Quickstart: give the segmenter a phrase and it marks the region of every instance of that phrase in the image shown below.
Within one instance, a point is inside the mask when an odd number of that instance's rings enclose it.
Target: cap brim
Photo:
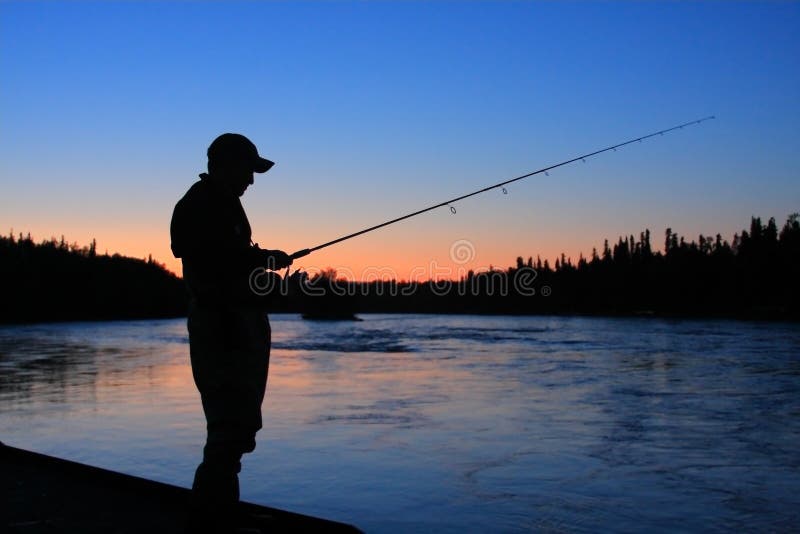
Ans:
[[[255,160],[253,167],[253,171],[259,173],[265,173],[274,166],[274,162],[260,157]]]

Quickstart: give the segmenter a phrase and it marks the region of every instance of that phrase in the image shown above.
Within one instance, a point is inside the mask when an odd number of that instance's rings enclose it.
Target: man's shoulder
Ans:
[[[198,180],[191,186],[179,201],[179,203],[184,202],[206,201],[211,197],[207,183],[203,180]]]
[[[175,207],[175,212],[183,212],[206,211],[214,207],[217,202],[215,196],[205,181],[201,180],[194,183],[177,203]]]
[[[213,210],[209,207],[213,199],[207,190],[207,185],[202,179],[193,184],[179,201],[175,205],[170,225],[171,244],[174,256],[178,258],[183,257],[187,249],[193,241],[198,228]]]

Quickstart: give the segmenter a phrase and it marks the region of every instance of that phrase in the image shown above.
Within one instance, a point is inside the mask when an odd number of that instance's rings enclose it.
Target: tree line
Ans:
[[[380,281],[363,282],[339,280],[331,268],[311,278],[298,297],[274,299],[272,311],[299,312],[311,317],[347,317],[360,312],[405,313],[567,314],[698,316],[785,319],[800,319],[800,215],[794,213],[779,228],[773,217],[765,223],[753,216],[749,228],[735,234],[730,242],[718,234],[689,241],[668,228],[661,239],[653,238],[649,230],[624,237],[574,261],[563,254],[552,263],[537,256],[518,257],[514,266],[480,272],[471,271],[458,280],[416,282]],[[95,242],[83,247],[52,238],[37,244],[30,237],[0,236],[0,271],[4,300],[0,313],[0,322],[150,318],[185,316],[188,298],[182,280],[150,257],[143,259],[97,253]]]
[[[0,323],[77,320],[99,320],[170,317],[186,315],[187,299],[183,281],[151,258],[143,259],[97,253],[96,240],[86,247],[53,238],[35,244],[29,234],[15,236],[11,233],[6,237],[0,237],[0,279],[2,283],[3,305],[0,309]]]
[[[719,234],[690,241],[667,228],[661,241],[654,239],[649,230],[620,238],[613,245],[606,240],[601,251],[594,249],[588,257],[580,255],[576,262],[562,254],[552,265],[547,259],[518,257],[515,265],[506,269],[467,273],[461,280],[448,282],[400,283],[395,281],[351,282],[336,280],[335,272],[323,272],[310,281],[315,286],[329,289],[322,309],[335,311],[527,314],[572,314],[702,316],[779,319],[799,319],[800,312],[800,216],[796,213],[789,216],[780,230],[772,217],[765,223],[758,217],[752,217],[749,228],[735,234],[730,243]],[[312,312],[320,304],[311,297],[294,303],[296,311]]]

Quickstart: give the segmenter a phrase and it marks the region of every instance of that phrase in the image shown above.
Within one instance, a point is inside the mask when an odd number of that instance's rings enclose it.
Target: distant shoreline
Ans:
[[[543,313],[463,312],[453,311],[449,312],[403,311],[378,311],[360,312],[356,311],[355,317],[375,315],[395,315],[399,316],[412,315],[447,316],[504,317],[514,318],[527,317],[582,318],[629,319],[654,320],[684,320],[693,321],[710,320],[776,323],[800,323],[800,316],[784,315],[770,312],[746,314],[694,314],[622,313],[585,312]],[[142,321],[180,319],[187,319],[187,314],[173,316],[112,318],[85,318],[50,320],[36,320],[21,322],[0,322],[0,327],[28,326],[50,324],[131,322]],[[294,315],[300,319],[313,321],[318,319],[312,318],[302,318],[302,312],[296,311],[264,311],[268,316],[285,315]],[[344,318],[340,322],[352,322],[352,319]],[[325,322],[337,322],[337,319],[326,319]]]
[[[766,224],[754,216],[748,229],[734,235],[730,243],[720,236],[701,236],[690,242],[666,228],[662,251],[656,249],[649,230],[621,238],[612,246],[607,239],[599,253],[595,248],[589,257],[580,256],[577,263],[562,254],[553,265],[538,257],[518,257],[515,266],[479,272],[469,271],[458,280],[415,282],[381,281],[357,282],[340,279],[332,268],[312,277],[288,299],[282,287],[252,301],[272,313],[291,312],[317,317],[345,317],[360,313],[546,316],[713,318],[777,321],[800,321],[800,276],[796,276],[800,258],[800,214],[793,213],[780,229],[772,217]],[[62,321],[102,321],[184,317],[188,309],[188,297],[183,280],[154,260],[96,253],[96,242],[86,248],[53,239],[37,244],[27,235],[0,237],[0,289],[6,298],[0,313],[0,324],[20,324]]]

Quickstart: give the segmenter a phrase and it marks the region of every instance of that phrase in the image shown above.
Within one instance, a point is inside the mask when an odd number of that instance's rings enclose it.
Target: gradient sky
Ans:
[[[659,248],[666,226],[690,238],[720,232],[728,240],[755,215],[784,221],[800,204],[800,3],[769,3],[363,2],[174,2],[0,2],[0,230],[31,233],[36,241],[54,236],[87,245],[95,237],[99,250],[155,258],[180,274],[180,265],[170,256],[168,227],[173,205],[206,167],[205,150],[213,138],[227,130],[246,134],[275,165],[242,198],[260,246],[294,252],[470,191],[626,139],[712,114],[718,119],[542,176],[458,203],[456,216],[444,208],[315,253],[297,262],[308,269],[329,267],[362,279],[367,268],[407,278],[416,267],[418,278],[458,276],[458,269],[511,266],[518,255],[553,258],[562,251],[575,259],[608,239],[650,229]],[[451,261],[451,248],[462,240],[468,241],[475,255],[463,265]]]

